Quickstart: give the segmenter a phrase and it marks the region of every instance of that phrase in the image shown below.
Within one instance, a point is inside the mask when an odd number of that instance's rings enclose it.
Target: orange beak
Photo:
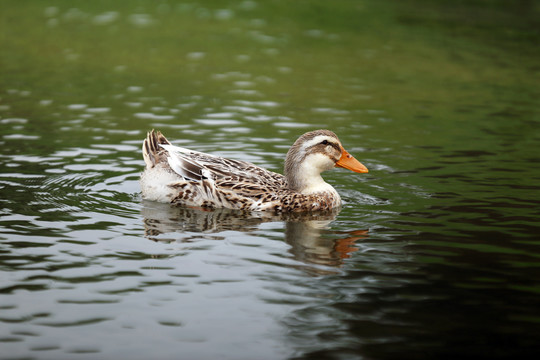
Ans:
[[[338,167],[344,168],[358,173],[368,173],[368,169],[361,163],[357,160],[344,149],[342,147],[342,153],[341,157],[337,163],[336,164],[337,168]]]

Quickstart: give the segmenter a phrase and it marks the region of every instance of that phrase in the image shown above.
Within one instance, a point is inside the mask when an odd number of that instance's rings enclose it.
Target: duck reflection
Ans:
[[[185,207],[172,207],[168,204],[144,201],[142,211],[145,229],[145,237],[155,242],[190,242],[203,237],[219,240],[225,238],[218,233],[225,231],[240,231],[246,233],[251,233],[257,231],[262,223],[271,222],[284,222],[285,228],[285,240],[291,247],[290,251],[295,259],[305,263],[336,267],[340,266],[345,258],[349,258],[353,252],[358,250],[354,242],[368,237],[368,230],[360,230],[345,232],[331,230],[330,223],[336,219],[339,209],[324,212],[306,213],[281,213],[255,212],[224,209],[209,210]]]
[[[287,243],[291,245],[291,252],[297,260],[308,263],[329,266],[339,266],[343,263],[343,259],[349,258],[353,252],[358,250],[354,243],[358,240],[368,238],[368,230],[360,230],[349,232],[338,232],[329,230],[329,223],[335,219],[335,217],[329,220],[287,221],[285,234]],[[345,235],[347,237],[334,238],[337,235],[341,236]]]

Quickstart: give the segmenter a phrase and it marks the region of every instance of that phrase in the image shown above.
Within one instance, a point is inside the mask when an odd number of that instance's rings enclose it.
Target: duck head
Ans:
[[[289,150],[286,157],[284,172],[286,178],[290,189],[302,193],[311,193],[325,190],[329,185],[323,180],[320,174],[335,167],[341,167],[359,173],[367,173],[368,169],[345,150],[336,134],[328,130],[317,130],[306,133],[299,137]]]

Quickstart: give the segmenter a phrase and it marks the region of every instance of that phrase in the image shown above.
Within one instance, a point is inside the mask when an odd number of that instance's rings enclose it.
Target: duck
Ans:
[[[283,175],[265,169],[249,162],[221,157],[173,145],[161,132],[153,130],[147,133],[142,145],[142,151],[145,167],[140,179],[143,199],[160,202],[203,209],[223,208],[253,211],[298,212],[327,211],[341,206],[341,198],[337,191],[321,177],[321,173],[336,167],[344,168],[357,173],[368,173],[368,169],[345,150],[336,134],[329,130],[322,129],[305,133],[296,140],[286,154]]]

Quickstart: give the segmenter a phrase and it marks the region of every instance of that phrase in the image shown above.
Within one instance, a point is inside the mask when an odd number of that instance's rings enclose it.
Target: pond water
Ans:
[[[539,8],[535,2],[368,1],[229,2],[119,1],[6,1],[0,15],[0,164],[0,359],[293,359],[488,358],[521,357],[540,352],[540,203]],[[342,195],[344,206],[333,214],[292,216],[178,208],[142,200],[138,180],[144,165],[139,146],[152,127],[161,131],[176,145],[243,160],[280,172],[287,149],[301,133],[322,127],[335,131],[349,152],[369,168],[370,174],[356,174],[339,168],[324,175]]]

